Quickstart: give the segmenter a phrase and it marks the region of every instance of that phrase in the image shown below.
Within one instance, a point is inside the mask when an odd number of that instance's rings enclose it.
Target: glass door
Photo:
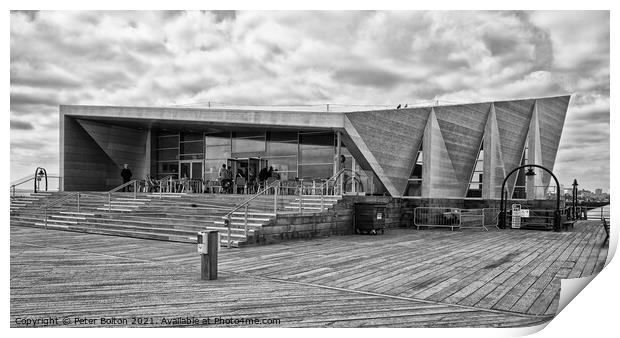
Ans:
[[[202,161],[180,161],[180,179],[184,178],[191,179],[202,179],[202,168],[203,164]]]

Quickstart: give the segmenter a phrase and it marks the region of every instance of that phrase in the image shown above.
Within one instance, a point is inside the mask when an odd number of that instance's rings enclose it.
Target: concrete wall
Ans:
[[[65,191],[75,191],[79,190],[92,191],[97,191],[110,189],[118,183],[108,178],[117,176],[121,172],[116,165],[74,118],[64,116],[63,128],[64,133],[61,137],[61,151],[64,155],[62,157],[61,174]]]
[[[123,163],[128,163],[135,179],[142,178],[148,169],[146,165],[146,132],[138,130],[89,121],[79,120],[65,115],[61,136],[62,140],[61,144],[63,153],[61,171],[65,191],[98,191],[109,190],[123,183],[120,174]]]

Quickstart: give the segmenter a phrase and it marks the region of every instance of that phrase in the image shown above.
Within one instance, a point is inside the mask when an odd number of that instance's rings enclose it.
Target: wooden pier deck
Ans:
[[[141,326],[165,326],[202,325],[206,323],[184,322],[181,318],[209,319],[210,326],[345,327],[381,326],[414,327],[510,327],[535,325],[550,320],[557,309],[560,279],[587,276],[602,270],[607,254],[607,246],[603,245],[604,231],[598,221],[577,222],[573,231],[561,233],[507,230],[491,232],[395,229],[378,236],[340,236],[220,251],[220,278],[215,281],[200,281],[199,258],[195,245],[11,226],[11,327],[25,327],[24,318],[58,318],[59,322],[50,325],[63,326],[62,320],[68,318],[70,326],[132,326],[132,318],[148,318]],[[254,318],[265,322],[215,323],[218,318],[233,319]],[[129,320],[126,322],[101,324],[101,317]],[[76,318],[91,319],[91,322],[75,323]]]

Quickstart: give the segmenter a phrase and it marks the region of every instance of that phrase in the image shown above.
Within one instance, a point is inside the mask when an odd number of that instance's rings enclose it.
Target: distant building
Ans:
[[[467,104],[342,113],[250,110],[60,105],[60,170],[64,190],[107,190],[122,183],[119,173],[123,163],[128,163],[134,178],[142,179],[146,176],[217,180],[219,168],[224,164],[230,165],[235,173],[242,173],[247,180],[257,177],[262,167],[271,166],[278,171],[282,181],[294,184],[299,180],[322,182],[342,168],[350,168],[357,181],[349,185],[348,192],[418,198],[499,199],[503,179],[513,169],[526,163],[537,164],[553,170],[570,96],[553,97]],[[545,198],[549,193],[550,175],[536,168],[536,176],[525,176],[524,169],[513,175],[507,183],[508,195],[516,198]]]
[[[596,189],[595,190],[595,194],[598,198],[599,197],[602,195],[602,189],[600,188]]]

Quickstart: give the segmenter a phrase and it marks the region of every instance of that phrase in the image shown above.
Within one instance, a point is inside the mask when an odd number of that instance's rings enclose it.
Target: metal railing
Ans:
[[[105,197],[97,194],[86,193],[82,192],[74,192],[57,199],[51,202],[47,203],[43,206],[44,210],[44,225],[47,229],[48,219],[48,209],[55,206],[62,204],[74,198],[77,198],[77,213],[81,213],[81,196],[93,196],[105,199]]]
[[[247,239],[248,233],[248,222],[249,204],[254,200],[260,196],[264,195],[268,192],[273,189],[274,191],[273,198],[274,196],[273,209],[273,213],[277,216],[278,197],[278,193],[280,181],[274,181],[263,189],[259,191],[251,197],[239,204],[229,211],[226,215],[222,216],[223,219],[227,228],[227,247],[230,248],[231,246],[231,219],[233,214],[242,208],[244,208],[244,232]]]
[[[455,228],[459,228],[461,223],[461,210],[457,208],[433,207],[418,207],[414,209],[414,224],[418,230],[420,226],[431,227],[450,227],[452,231]]]
[[[23,185],[32,181],[35,185],[39,182],[36,180],[40,180],[43,179],[35,174],[34,176],[32,175],[27,176],[19,179],[13,182],[10,186],[11,197],[15,197],[17,189],[17,187]],[[61,183],[63,178],[57,175],[48,175],[46,176],[49,180],[54,178],[58,179],[58,189],[60,192]],[[36,192],[37,188],[33,190]]]
[[[112,197],[112,193],[116,192],[119,190],[133,185],[133,198],[137,200],[137,195],[138,185],[140,181],[141,180],[132,180],[130,181],[122,184],[112,189],[107,192],[108,198],[108,212],[111,212],[111,205],[112,205],[111,201]]]
[[[489,226],[493,226],[499,229],[498,224],[500,210],[496,208],[468,209],[441,207],[418,207],[414,209],[414,224],[418,229],[421,227],[449,227],[452,231],[455,228],[481,228],[487,232]]]

